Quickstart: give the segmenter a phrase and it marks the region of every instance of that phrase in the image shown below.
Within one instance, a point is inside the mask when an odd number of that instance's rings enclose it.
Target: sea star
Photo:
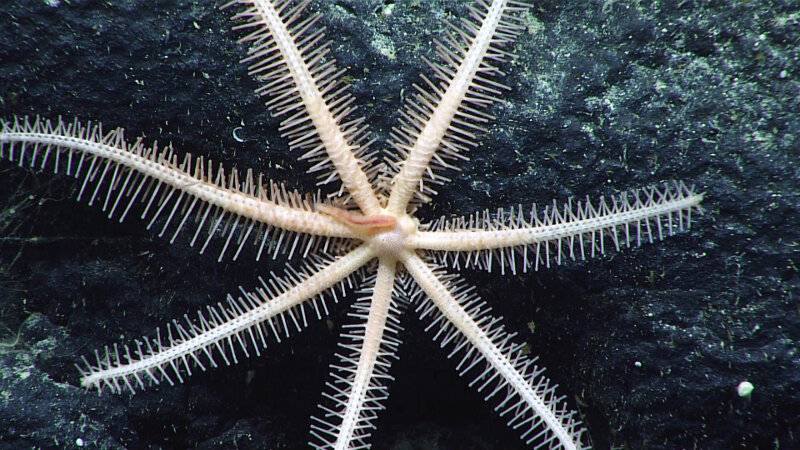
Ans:
[[[341,180],[341,188],[328,202],[320,197],[303,196],[251,174],[226,173],[200,158],[178,157],[172,149],[147,148],[141,141],[126,143],[121,129],[104,133],[99,125],[20,119],[4,123],[0,138],[0,157],[37,167],[50,165],[82,180],[80,193],[122,221],[138,199],[145,203],[141,216],[173,240],[194,220],[191,242],[206,250],[215,237],[221,237],[220,259],[230,251],[235,260],[248,242],[256,243],[258,260],[263,252],[301,254],[307,267],[261,281],[260,286],[181,323],[173,322],[162,335],[120,348],[115,346],[81,368],[83,386],[116,391],[140,389],[151,383],[182,381],[193,369],[237,362],[237,354],[259,353],[272,335],[275,339],[307,324],[307,314],[327,315],[327,299],[337,297],[336,286],[361,284],[362,298],[354,303],[352,315],[363,323],[344,330],[341,361],[333,365],[327,400],[310,433],[316,448],[366,448],[372,422],[388,392],[385,381],[399,341],[398,317],[407,302],[436,330],[435,338],[459,357],[459,373],[473,377],[471,385],[498,401],[497,409],[528,443],[555,448],[584,448],[582,428],[532,360],[467,284],[443,267],[475,267],[506,272],[605,252],[605,233],[616,247],[669,234],[687,227],[703,196],[679,182],[643,189],[592,204],[589,200],[544,209],[543,214],[521,208],[421,224],[413,212],[436,194],[429,186],[450,181],[440,174],[462,158],[491,116],[484,111],[508,89],[495,80],[501,73],[495,65],[509,56],[506,49],[519,31],[528,5],[509,1],[478,2],[467,19],[437,48],[442,61],[429,64],[436,77],[417,89],[390,143],[395,151],[383,166],[372,150],[362,119],[352,119],[351,100],[315,24],[320,16],[303,14],[308,2],[254,0],[233,2],[246,8],[234,17],[244,23],[236,28],[252,31],[241,40],[251,45],[247,64],[263,85],[259,92],[270,98],[267,104],[276,114],[288,116],[280,126],[293,148],[304,149],[314,172],[322,172],[321,185]],[[375,268],[374,276],[353,277],[361,267]]]

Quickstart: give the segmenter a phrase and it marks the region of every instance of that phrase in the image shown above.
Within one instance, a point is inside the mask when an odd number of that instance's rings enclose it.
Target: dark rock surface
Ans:
[[[513,87],[505,106],[495,108],[498,120],[463,170],[424,213],[426,219],[483,208],[605,194],[672,179],[684,179],[706,193],[705,211],[691,232],[656,244],[518,277],[468,274],[483,295],[527,341],[572,407],[579,409],[596,448],[792,448],[800,446],[800,162],[800,12],[793,2],[593,1],[537,1],[504,82]],[[257,275],[280,269],[283,261],[222,263],[183,244],[170,245],[132,218],[122,224],[106,220],[98,208],[73,201],[74,181],[0,163],[0,350],[0,448],[167,448],[303,448],[347,308],[339,306],[331,317],[240,365],[197,375],[181,386],[153,388],[135,396],[98,395],[80,388],[75,363],[98,348],[152,334],[154,328],[257,282]],[[103,121],[106,126],[125,126],[127,133],[242,167],[253,167],[305,191],[315,183],[278,135],[275,122],[252,93],[256,85],[237,62],[244,55],[216,2],[52,0],[48,2],[11,0],[0,4],[0,118],[27,114]],[[351,1],[313,2],[323,12],[340,66],[347,66],[359,104],[380,138],[396,123],[398,107],[424,67],[420,56],[432,54],[431,40],[444,30],[442,19],[464,16],[464,1]],[[396,379],[373,441],[376,449],[504,449],[521,447],[515,435],[454,373],[451,364],[409,313]],[[750,398],[739,398],[735,387],[746,379],[756,387]],[[245,143],[235,142],[232,131],[241,125]]]

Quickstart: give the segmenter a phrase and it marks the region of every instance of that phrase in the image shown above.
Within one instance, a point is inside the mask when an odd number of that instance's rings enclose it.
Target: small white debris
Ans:
[[[234,139],[238,142],[244,142],[244,138],[243,140],[238,134],[238,132],[242,130],[242,127],[236,127],[235,129],[234,127],[232,134]]]
[[[642,367],[642,363],[639,361],[635,361],[634,365],[636,366],[634,367],[640,368]]]
[[[395,3],[393,2],[389,4],[386,4],[382,9],[382,14],[387,17],[391,15],[395,7]]]
[[[84,445],[84,440],[81,438],[77,438],[75,442],[76,446],[79,447],[83,447]]]
[[[753,384],[748,381],[743,381],[741,382],[740,382],[737,388],[737,392],[740,397],[749,397],[753,391],[755,389],[754,388]]]

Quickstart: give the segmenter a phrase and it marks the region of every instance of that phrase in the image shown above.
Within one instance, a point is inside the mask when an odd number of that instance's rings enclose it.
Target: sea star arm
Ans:
[[[530,7],[525,3],[505,0],[477,1],[470,9],[471,20],[462,20],[463,30],[452,25],[454,35],[449,33],[445,44],[437,43],[437,51],[443,63],[428,63],[440,82],[435,83],[423,77],[428,87],[424,89],[415,85],[417,92],[406,109],[401,127],[395,129],[392,143],[403,161],[392,164],[398,171],[394,177],[387,209],[394,214],[405,213],[409,203],[415,195],[422,201],[428,200],[433,191],[426,187],[423,178],[427,177],[428,182],[440,183],[448,180],[434,174],[434,169],[453,168],[445,159],[467,159],[462,155],[468,147],[475,145],[475,131],[485,130],[483,125],[493,117],[482,110],[498,100],[505,86],[491,79],[503,73],[491,64],[502,61],[508,54],[502,47],[511,43],[522,29],[520,15]]]
[[[385,381],[392,378],[387,373],[399,343],[399,312],[392,303],[396,260],[381,257],[372,294],[353,305],[356,312],[349,314],[364,322],[347,327],[341,337],[340,347],[346,352],[339,355],[339,362],[332,365],[331,382],[327,383],[328,391],[325,395],[331,405],[319,405],[323,412],[322,417],[313,417],[311,446],[318,449],[334,449],[365,448],[378,410],[383,409],[382,402],[389,395]]]
[[[440,263],[451,266],[467,265],[491,270],[495,262],[503,273],[508,265],[514,273],[518,262],[525,270],[532,265],[537,269],[541,263],[549,268],[552,257],[559,265],[563,257],[584,259],[588,256],[605,253],[605,235],[609,235],[616,249],[634,242],[639,246],[644,241],[652,242],[690,227],[692,212],[702,213],[700,206],[703,196],[679,181],[658,187],[652,187],[621,193],[607,201],[601,197],[598,203],[569,201],[560,208],[555,204],[545,208],[541,217],[537,214],[535,204],[528,216],[521,208],[491,214],[487,211],[465,218],[439,221],[431,226],[436,231],[421,231],[410,238],[409,247],[430,251]]]
[[[362,168],[369,165],[370,155],[366,154],[369,143],[365,142],[366,130],[362,119],[352,119],[347,117],[355,108],[351,106],[353,97],[345,92],[347,85],[340,80],[344,72],[336,69],[335,63],[329,56],[329,43],[320,43],[324,38],[324,30],[313,27],[321,16],[303,14],[308,2],[294,2],[290,0],[235,0],[223,6],[242,5],[244,9],[232,18],[245,23],[234,27],[235,30],[253,30],[239,41],[250,45],[248,57],[241,61],[249,65],[250,74],[265,84],[256,92],[270,97],[267,106],[277,115],[289,115],[281,124],[282,134],[289,139],[291,147],[309,150],[303,157],[318,163],[310,170],[315,171],[331,166],[335,170],[319,184],[324,184],[334,180],[336,174],[364,214],[376,214],[381,208],[367,175]]]
[[[107,132],[98,124],[66,123],[60,120],[55,124],[37,117],[34,121],[17,118],[12,122],[2,121],[0,132],[0,157],[38,169],[51,167],[56,174],[61,170],[81,180],[81,188],[77,199],[88,194],[90,205],[99,200],[110,218],[118,213],[121,223],[137,200],[146,204],[141,218],[149,220],[148,228],[160,218],[167,217],[161,225],[162,236],[172,223],[175,227],[171,237],[173,241],[194,212],[197,225],[191,242],[193,246],[203,230],[207,235],[201,253],[220,227],[228,231],[220,259],[238,231],[240,235],[234,239],[239,246],[235,258],[255,227],[262,232],[261,249],[270,229],[280,229],[278,240],[283,241],[286,231],[314,236],[351,238],[355,236],[350,229],[328,216],[314,211],[313,202],[274,183],[268,187],[262,183],[260,175],[255,178],[250,170],[240,183],[237,170],[233,170],[227,176],[221,166],[216,170],[211,162],[186,154],[180,162],[170,146],[163,149],[145,147],[140,139],[133,143],[126,143],[123,129],[118,128]],[[234,221],[238,226],[222,227],[223,220]],[[297,245],[296,239],[290,246]]]
[[[420,304],[417,310],[422,312],[423,318],[431,315],[435,318],[429,328],[439,326],[435,339],[440,340],[443,347],[449,345],[453,348],[449,356],[461,354],[462,358],[457,367],[461,376],[471,373],[477,375],[470,385],[476,387],[479,392],[487,391],[486,400],[504,393],[495,409],[500,415],[509,417],[508,425],[520,430],[521,436],[529,444],[536,441],[537,447],[546,446],[552,449],[576,450],[585,448],[580,439],[584,430],[574,418],[574,412],[568,412],[562,398],[557,398],[549,380],[542,375],[543,370],[534,365],[534,361],[523,354],[523,346],[512,342],[514,334],[504,331],[499,318],[491,316],[489,307],[462,285],[448,281],[445,274],[435,272],[419,257],[409,252],[401,260],[428,299]]]
[[[85,367],[78,367],[82,374],[81,385],[87,388],[106,389],[118,393],[126,388],[133,393],[151,383],[158,384],[164,380],[174,385],[173,376],[182,383],[184,374],[191,375],[193,364],[205,371],[207,365],[218,367],[214,356],[219,356],[229,365],[237,362],[237,353],[241,351],[246,357],[250,346],[260,355],[260,347],[267,347],[267,337],[271,332],[279,341],[281,331],[287,335],[292,322],[298,331],[307,323],[305,308],[312,306],[318,316],[322,316],[316,299],[321,299],[323,309],[327,311],[322,295],[344,281],[354,272],[374,257],[373,251],[364,245],[331,262],[315,264],[314,271],[295,272],[286,280],[275,277],[253,292],[242,291],[243,296],[236,299],[229,296],[227,305],[218,304],[216,308],[208,306],[207,317],[201,310],[196,321],[190,321],[187,316],[185,324],[174,321],[166,326],[167,342],[162,344],[160,332],[152,339],[137,340],[135,346],[124,345],[121,350],[115,345],[112,350],[106,349],[102,357],[96,351],[96,363],[90,363],[84,358]],[[292,286],[299,279],[303,280]]]

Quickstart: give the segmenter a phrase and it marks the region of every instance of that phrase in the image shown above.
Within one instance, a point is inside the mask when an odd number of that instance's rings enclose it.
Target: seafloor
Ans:
[[[661,449],[800,448],[800,97],[800,4],[792,1],[536,1],[505,82],[513,87],[504,106],[493,108],[499,119],[423,217],[469,213],[480,208],[607,194],[673,179],[682,179],[706,193],[704,217],[697,217],[690,232],[658,243],[519,277],[468,273],[469,280],[531,347],[572,407],[579,410],[596,448]],[[106,220],[98,208],[73,201],[74,181],[21,169],[4,161],[0,170],[0,448],[175,448],[295,449],[304,447],[347,308],[339,306],[331,317],[240,365],[194,376],[185,385],[152,389],[135,396],[102,395],[80,389],[74,362],[101,346],[152,334],[156,327],[257,282],[257,275],[280,269],[283,261],[221,263],[182,244],[169,245],[133,218],[122,224]],[[238,62],[243,54],[218,3],[166,1],[12,0],[0,4],[0,118],[26,114],[94,120],[213,159],[256,169],[306,191],[315,183],[277,134],[276,123],[253,93],[255,83]],[[381,140],[396,122],[399,106],[424,67],[420,56],[432,54],[432,40],[466,11],[463,1],[314,1],[313,7],[323,12],[340,66],[346,66],[361,108]],[[410,313],[390,395],[373,440],[376,449],[509,449],[522,447],[516,436],[457,374]],[[737,395],[736,386],[747,379],[756,388],[748,398]],[[245,142],[232,138],[238,126]]]

